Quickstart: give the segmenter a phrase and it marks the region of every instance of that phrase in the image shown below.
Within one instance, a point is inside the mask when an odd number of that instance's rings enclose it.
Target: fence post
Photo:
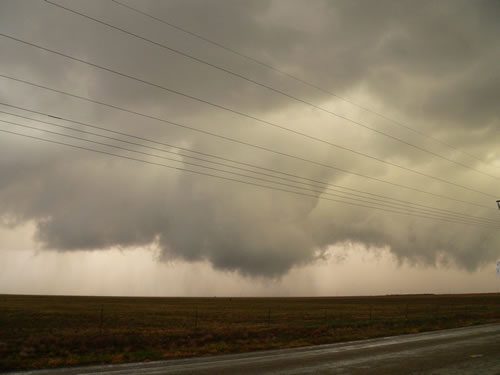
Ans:
[[[100,317],[100,321],[99,330],[100,334],[102,334],[103,322],[103,306],[101,306]]]

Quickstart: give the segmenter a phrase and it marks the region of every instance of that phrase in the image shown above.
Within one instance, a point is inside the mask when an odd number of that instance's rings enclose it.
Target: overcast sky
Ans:
[[[324,295],[498,291],[500,279],[495,277],[495,262],[500,256],[500,214],[494,201],[500,198],[500,44],[499,1],[339,1],[301,0],[121,1],[53,0],[59,6],[40,0],[3,0],[0,4],[0,284],[0,293],[176,295]],[[21,136],[11,132],[81,147],[75,148]],[[44,132],[12,123],[64,134]],[[134,12],[129,6],[158,19]],[[202,38],[238,52],[233,53]]]

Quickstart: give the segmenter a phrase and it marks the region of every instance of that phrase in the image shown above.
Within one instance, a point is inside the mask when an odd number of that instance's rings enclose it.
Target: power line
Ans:
[[[306,188],[256,177],[207,166],[181,160],[171,158],[136,150],[129,149],[119,146],[70,135],[26,125],[4,120],[0,120],[2,122],[20,127],[27,128],[33,130],[40,131],[81,141],[97,144],[103,146],[115,148],[119,150],[136,153],[147,156],[158,158],[165,160],[198,167],[204,168],[218,172],[227,173],[238,176],[238,177],[251,178],[256,180],[279,185],[326,195],[367,203],[373,204],[396,209],[402,209],[399,207],[395,207],[391,205],[376,203],[373,199],[369,201],[360,200],[360,199],[343,196],[336,194],[326,193],[323,191],[318,191],[310,188]],[[430,214],[427,212],[423,212],[427,215],[431,215],[434,217],[445,218],[449,218],[449,217],[437,214]],[[461,222],[474,223],[478,224],[477,222],[464,219],[452,218]],[[417,213],[421,213],[420,209],[416,209]],[[411,212],[416,211],[413,208]],[[479,223],[482,224],[489,225],[485,223]],[[120,141],[122,140],[116,139],[114,139]],[[89,132],[81,131],[87,133]]]
[[[405,206],[412,205],[439,212],[483,220],[488,221],[496,221],[491,219],[469,215],[454,211],[433,207],[385,196],[347,187],[292,174],[264,167],[214,155],[187,148],[185,148],[163,142],[159,142],[155,140],[137,136],[127,133],[121,132],[98,126],[58,116],[48,115],[45,113],[29,109],[0,102],[1,105],[7,106],[33,113],[85,126],[104,131],[140,140],[197,154],[249,167],[303,180],[317,184],[326,185],[326,189],[345,193],[345,191],[333,189],[338,188],[348,190],[363,194],[396,202],[403,203]],[[70,130],[82,132],[124,142],[143,147],[161,151],[171,153],[185,157],[192,158],[192,156],[147,146],[142,144],[133,143],[120,139],[104,136],[100,134],[88,132],[54,123],[15,114],[11,112],[4,111],[0,111],[0,113],[3,113],[29,120],[43,123]],[[251,170],[251,172],[268,176],[272,176],[264,173]],[[285,180],[298,183],[304,183],[295,180],[283,179]],[[226,164],[215,163],[233,168],[235,167]],[[200,160],[206,161],[205,158]],[[199,158],[193,158],[199,160]]]
[[[369,197],[340,190],[332,189],[330,184],[320,181],[315,181],[326,186],[311,185],[307,183],[251,170],[205,159],[149,146],[142,144],[87,131],[24,116],[4,111],[0,111],[0,113],[4,113],[9,115],[58,127],[68,130],[75,131],[137,146],[157,151],[169,153],[174,155],[188,158],[225,167],[261,175],[268,177],[313,187],[314,188],[327,190],[353,196],[357,198],[370,199],[370,204],[374,201],[382,202],[394,206],[402,206],[407,209],[415,209],[424,213],[442,216],[454,219],[459,219],[477,222],[484,224],[490,224],[499,223],[498,221],[486,218],[469,215],[447,210],[442,210],[427,206],[382,196],[353,189],[346,188],[352,190],[365,194],[382,198],[383,199]],[[9,121],[0,120],[10,124],[36,130],[44,131],[58,135],[72,137],[65,134],[58,133]],[[75,122],[79,124],[113,133],[117,133],[128,137],[139,138],[126,133],[117,132],[104,128],[80,122]],[[236,163],[249,166],[253,168],[261,168],[261,167],[228,159],[223,159]],[[289,175],[280,171],[268,169],[274,173]],[[141,138],[144,140],[164,145],[165,144],[152,140]],[[66,121],[74,122],[60,117],[49,116]],[[221,159],[215,155],[205,154],[211,157]],[[293,177],[303,179],[303,177],[297,176]],[[424,208],[413,207],[411,206],[419,206]],[[76,138],[82,141],[86,139]],[[396,201],[396,203],[390,202],[390,200]],[[147,154],[151,157],[156,155]],[[176,146],[168,145],[171,148]]]
[[[211,44],[243,58],[258,64],[280,74],[288,77],[298,82],[339,99],[363,110],[378,116],[394,124],[427,138],[461,153],[471,158],[478,160],[484,164],[494,168],[499,169],[499,167],[492,165],[483,159],[460,149],[459,148],[407,125],[386,115],[362,105],[350,99],[323,88],[318,85],[305,80],[268,63],[262,61],[222,44],[160,18],[154,16],[141,10],[115,0],[111,0],[114,2],[137,13],[141,14],[201,40]]]
[[[393,166],[406,171],[410,172],[444,183],[472,192],[496,199],[496,195],[490,194],[473,188],[449,181],[406,167],[375,157],[354,150],[325,140],[320,138],[316,137],[291,129],[285,127],[227,107],[187,94],[126,74],[77,58],[58,52],[42,46],[0,33],[0,36],[49,52],[98,68],[142,83],[147,85],[180,95],[199,102],[248,118],[304,137],[319,142],[371,159],[383,163]]]
[[[49,0],[44,0],[48,3],[65,10],[114,29],[126,34],[147,42],[197,62],[244,80],[291,99],[336,117],[344,120],[361,127],[416,149],[455,164],[463,168],[468,169],[495,179],[500,180],[500,178],[444,156],[411,143],[387,133],[379,130],[357,121],[300,98],[243,75],[209,62],[202,59],[155,41],[131,32],[124,29],[74,10],[55,3]],[[391,165],[399,166],[391,162]],[[337,144],[333,147],[339,147]],[[381,158],[376,160],[382,161]],[[367,156],[365,153],[361,155]]]
[[[25,84],[71,97],[91,103],[97,104],[131,114],[160,122],[185,129],[243,145],[256,149],[287,157],[314,165],[334,170],[356,176],[398,187],[417,192],[466,204],[491,210],[491,207],[473,202],[467,201],[436,193],[431,192],[405,185],[351,171],[328,164],[319,162],[295,155],[268,148],[251,143],[193,127],[168,120],[111,104],[70,93],[39,84],[2,74],[0,74],[1,77]]]
[[[484,225],[462,221],[450,220],[437,217],[411,213],[404,211],[399,211],[396,209],[389,209],[344,201],[295,191],[275,187],[237,179],[189,169],[159,163],[104,151],[66,143],[20,133],[9,131],[4,129],[0,129],[1,132],[43,141],[66,146],[99,153],[126,159],[173,169],[222,179],[265,188],[299,195],[312,197],[316,199],[321,199],[361,207],[400,214],[408,216],[423,218],[446,222],[458,224],[488,228],[492,228],[492,226],[483,224]],[[100,144],[98,142],[82,139],[83,141]],[[310,190],[321,195],[322,192]],[[111,145],[106,146],[118,148],[120,147]],[[134,152],[133,150],[127,150]]]
[[[374,199],[380,201],[391,203],[406,207],[413,206],[425,211],[475,220],[496,223],[500,223],[499,221],[487,218],[464,214],[460,212],[433,207],[380,195],[329,183],[300,176],[235,160],[193,150],[142,137],[140,137],[127,133],[121,132],[98,126],[57,116],[50,115],[29,109],[0,102],[1,105],[7,106],[29,112],[34,113],[64,121],[73,123],[119,135],[189,152],[220,160],[274,173],[307,181],[307,182],[293,180],[239,167],[192,156],[142,144],[87,131],[66,126],[59,124],[0,110],[1,113],[57,127],[68,130],[81,132],[87,134],[125,143],[188,158],[236,169],[286,181],[311,186],[311,182],[315,184],[326,185],[322,186],[312,185],[313,187],[352,195],[356,197]],[[367,195],[369,195],[369,197],[344,191],[336,188],[348,190]]]

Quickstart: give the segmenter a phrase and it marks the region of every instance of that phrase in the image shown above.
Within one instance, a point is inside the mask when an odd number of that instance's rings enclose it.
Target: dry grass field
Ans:
[[[411,333],[500,321],[500,294],[478,294],[474,295],[421,295],[365,297],[282,298],[143,298],[0,295],[0,370],[10,370],[167,359],[319,344],[384,336]]]

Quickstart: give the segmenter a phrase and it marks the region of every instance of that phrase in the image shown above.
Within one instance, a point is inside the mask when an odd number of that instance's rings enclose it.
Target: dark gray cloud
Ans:
[[[500,240],[497,228],[481,228],[395,215],[166,169],[0,134],[0,217],[10,223],[36,222],[36,238],[42,246],[63,251],[104,249],[115,246],[139,246],[157,243],[162,250],[161,259],[206,260],[218,269],[235,270],[246,275],[281,276],[293,267],[324,257],[329,246],[359,243],[369,248],[387,247],[402,259],[429,264],[449,259],[470,270],[497,257]],[[498,102],[500,83],[498,42],[500,7],[495,1],[379,1],[202,1],[126,2],[272,64],[342,96],[346,96],[499,166],[500,119]],[[371,155],[492,194],[498,192],[498,181],[390,140],[252,84],[78,17],[44,2],[4,1],[0,6],[0,32],[23,39],[283,125]],[[308,140],[155,88],[0,38],[2,52],[1,72],[139,112],[152,115],[393,182],[494,207],[493,199]],[[496,212],[424,195],[260,151],[159,122],[1,79],[0,101],[100,125],[141,136],[319,180],[464,213],[495,218]],[[232,70],[456,160],[491,174],[499,170],[401,128],[372,114],[136,14],[109,1],[59,1],[62,4]],[[125,155],[177,166],[182,164],[121,151]],[[61,138],[22,129],[24,133],[56,139]],[[1,128],[19,132],[17,127],[0,124]],[[90,146],[104,151],[105,146]]]

